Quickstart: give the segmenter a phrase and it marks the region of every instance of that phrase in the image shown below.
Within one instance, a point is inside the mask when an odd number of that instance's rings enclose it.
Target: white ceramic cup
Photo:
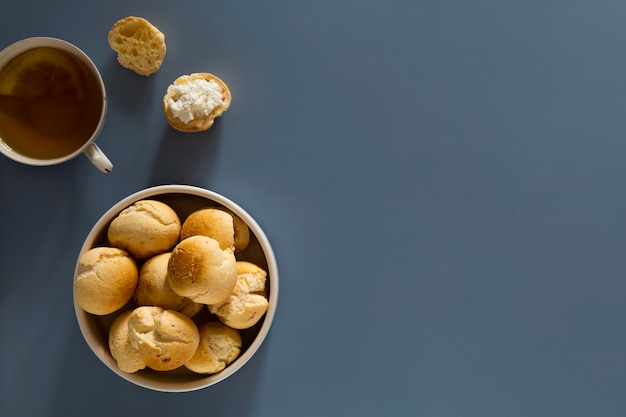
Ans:
[[[101,131],[104,123],[107,107],[107,101],[104,83],[98,69],[90,58],[78,47],[66,41],[50,37],[32,37],[17,42],[0,51],[0,71],[14,58],[26,51],[40,47],[50,47],[67,52],[84,63],[88,69],[93,73],[101,91],[101,98],[100,115],[98,123],[91,135],[86,137],[81,147],[68,154],[50,159],[39,159],[25,155],[14,150],[0,137],[0,152],[11,159],[24,164],[36,166],[47,166],[62,163],[74,158],[78,155],[85,154],[94,165],[101,171],[106,173],[111,172],[113,166],[111,162],[94,141]]]

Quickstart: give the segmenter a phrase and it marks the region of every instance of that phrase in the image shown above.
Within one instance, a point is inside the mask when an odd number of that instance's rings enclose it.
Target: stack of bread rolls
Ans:
[[[108,342],[111,354],[121,371],[131,373],[147,368],[157,371],[168,371],[183,367],[197,374],[213,374],[221,371],[237,358],[243,349],[241,330],[253,328],[269,309],[266,287],[267,272],[260,266],[237,257],[248,247],[250,239],[249,227],[237,216],[222,206],[200,208],[181,219],[177,212],[164,202],[153,199],[144,199],[136,202],[119,213],[108,225],[105,244],[90,249],[80,256],[74,286],[75,302],[89,314],[112,317]]]

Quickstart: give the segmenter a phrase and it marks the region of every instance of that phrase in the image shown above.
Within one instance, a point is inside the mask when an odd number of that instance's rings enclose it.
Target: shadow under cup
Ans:
[[[54,38],[39,37],[25,39],[11,45],[0,52],[0,152],[15,161],[30,165],[52,165],[67,161],[84,152],[99,169],[110,172],[110,163],[93,142],[102,129],[106,112],[106,95],[103,81],[95,65],[83,51],[68,42]],[[99,153],[106,162],[99,164],[95,160]]]

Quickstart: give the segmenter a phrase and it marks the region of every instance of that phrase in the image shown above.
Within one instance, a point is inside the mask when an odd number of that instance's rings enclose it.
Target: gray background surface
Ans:
[[[626,416],[626,191],[626,3],[613,0],[563,0],[205,1],[113,0],[108,2],[62,1],[18,1],[0,15],[0,46],[35,35],[62,37],[85,50],[101,70],[109,95],[108,119],[98,142],[115,165],[112,174],[101,174],[82,156],[58,167],[34,168],[0,158],[0,416],[168,416],[172,415],[253,416]],[[239,373],[211,388],[187,394],[161,394],[130,385],[101,364],[83,341],[73,314],[71,283],[76,256],[93,223],[116,201],[147,186],[176,183],[197,185],[223,194],[243,206],[265,229],[278,258],[282,286],[277,315],[268,339],[257,354]],[[178,75],[208,71],[220,76],[232,88],[233,105],[206,134],[188,135],[171,130],[161,114],[161,100],[166,88]],[[120,67],[107,43],[107,32],[115,21],[130,14],[145,17],[166,33],[168,52],[161,70],[147,79]]]

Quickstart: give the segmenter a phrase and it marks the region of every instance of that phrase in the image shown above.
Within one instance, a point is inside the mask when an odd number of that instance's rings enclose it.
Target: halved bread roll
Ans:
[[[218,77],[209,73],[192,73],[194,74],[180,76],[169,86],[163,100],[163,109],[167,121],[174,129],[184,132],[196,132],[208,130],[214,123],[215,118],[220,116],[229,108],[232,98],[228,86]]]
[[[119,63],[124,67],[132,70],[140,75],[148,76],[157,71],[161,66],[166,54],[165,36],[162,32],[144,18],[132,16],[129,16],[116,22],[110,30],[108,34],[108,42],[110,47],[118,53],[117,58]]]

